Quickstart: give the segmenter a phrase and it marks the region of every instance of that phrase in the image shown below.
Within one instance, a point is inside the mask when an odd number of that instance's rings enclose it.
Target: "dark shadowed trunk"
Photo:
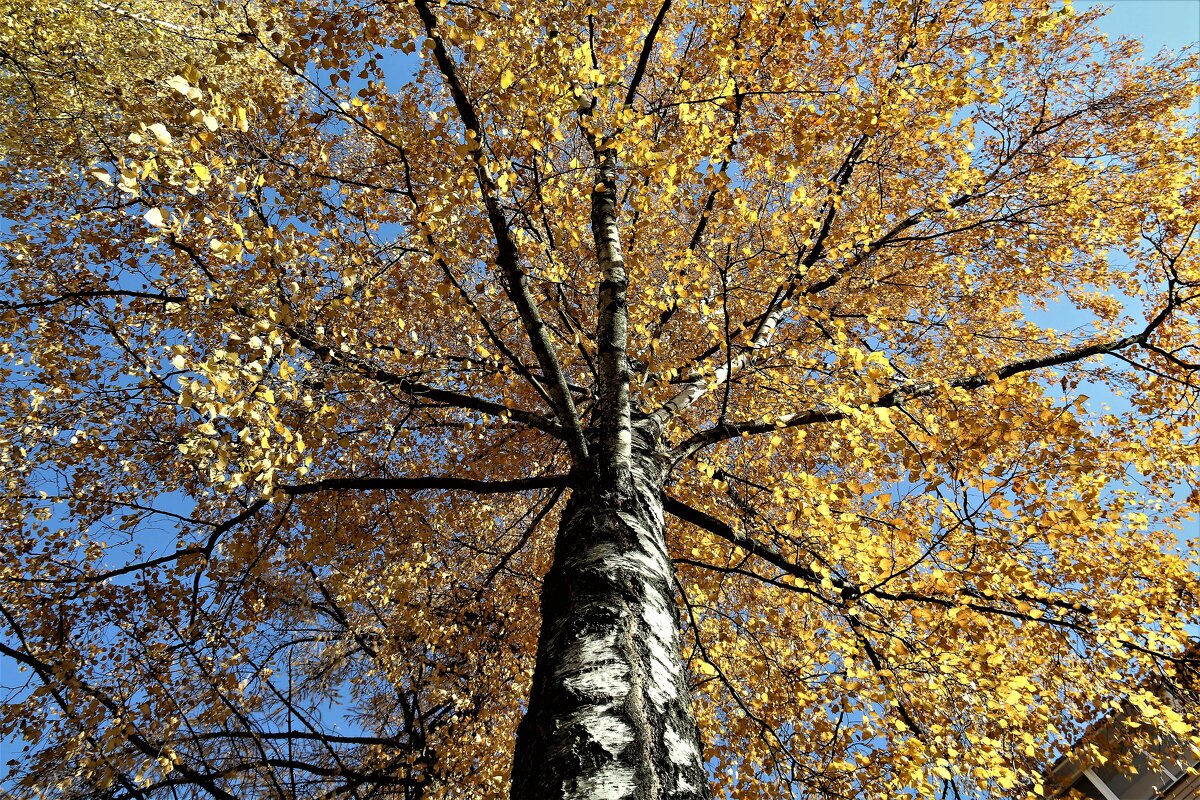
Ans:
[[[634,425],[629,485],[619,492],[581,479],[564,512],[553,563],[545,579],[541,600],[543,619],[529,708],[518,730],[511,797],[515,800],[615,800],[619,798],[706,800],[709,795],[680,647],[672,565],[666,551],[661,494],[662,467],[642,426]]]

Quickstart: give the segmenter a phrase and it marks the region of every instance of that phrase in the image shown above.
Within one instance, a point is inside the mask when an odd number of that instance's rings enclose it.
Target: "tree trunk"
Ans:
[[[577,486],[565,510],[556,545],[554,562],[544,581],[541,601],[543,620],[528,711],[518,728],[511,795],[513,800],[619,800],[707,800],[710,796],[680,648],[678,616],[674,601],[674,571],[666,550],[661,492],[662,468],[649,448],[634,446],[631,461],[632,485],[614,492],[611,486]],[[638,430],[637,444],[646,444]]]

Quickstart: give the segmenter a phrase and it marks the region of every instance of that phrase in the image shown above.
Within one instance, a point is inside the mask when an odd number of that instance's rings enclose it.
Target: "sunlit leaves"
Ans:
[[[617,152],[635,409],[648,415],[693,382],[699,399],[667,418],[666,448],[729,425],[754,433],[717,437],[676,464],[666,492],[730,525],[729,537],[676,522],[670,530],[699,714],[720,789],[745,797],[923,794],[1036,795],[1044,764],[1122,697],[1179,736],[1196,736],[1196,714],[1146,687],[1187,683],[1176,661],[1197,618],[1194,524],[1196,479],[1198,204],[1192,56],[1138,63],[1129,44],[1102,42],[1089,20],[1042,2],[671,4],[632,98],[627,93],[661,4],[446,4],[436,25],[481,127],[468,131],[413,8],[406,6],[36,2],[2,14],[4,289],[0,299],[0,440],[4,641],[45,659],[61,697],[33,687],[0,712],[2,730],[30,741],[17,778],[76,798],[126,780],[125,792],[216,773],[240,796],[312,795],[409,776],[441,798],[501,795],[536,643],[536,597],[565,493],[547,489],[483,498],[445,491],[293,491],[323,480],[451,475],[488,480],[569,473],[543,373],[497,270],[498,248],[483,192],[493,195],[586,425],[596,421],[596,267],[589,226],[595,146]],[[328,741],[298,748],[311,771],[298,783],[253,747],[307,723]],[[1005,366],[1140,332],[1170,305],[1146,343],[999,377]],[[335,705],[348,727],[380,738],[361,747],[332,740]],[[1058,308],[1079,314],[1053,326],[1037,312]]]

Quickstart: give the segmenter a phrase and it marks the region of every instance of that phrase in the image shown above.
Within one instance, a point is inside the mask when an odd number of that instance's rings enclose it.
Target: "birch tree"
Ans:
[[[1047,793],[1045,767],[1111,708],[1133,709],[1127,741],[1146,747],[1163,735],[1200,745],[1187,628],[1200,623],[1196,515],[1200,268],[1195,53],[1148,55],[1096,31],[1096,16],[1038,0],[753,0],[724,6],[666,0],[590,3],[136,0],[5,0],[0,20],[0,265],[0,648],[8,790],[23,798],[532,798],[1033,797]],[[1123,758],[1098,740],[1081,745],[1094,758]]]

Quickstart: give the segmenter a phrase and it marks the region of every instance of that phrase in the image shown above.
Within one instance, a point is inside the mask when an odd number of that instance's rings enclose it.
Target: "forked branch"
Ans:
[[[1154,331],[1163,324],[1178,304],[1170,303],[1140,332],[1112,341],[1096,343],[1039,357],[1015,361],[986,373],[978,373],[943,381],[913,382],[902,385],[870,402],[864,404],[865,408],[890,408],[900,406],[908,400],[934,395],[941,387],[973,390],[992,385],[1013,376],[1038,370],[1077,362],[1096,356],[1118,353],[1130,347],[1139,346],[1154,349],[1149,340]],[[849,409],[820,405],[813,408],[776,417],[753,421],[726,423],[714,426],[696,433],[672,449],[671,456],[676,462],[690,457],[707,446],[731,439],[797,427],[846,419],[855,412]]]
[[[581,464],[587,459],[588,449],[576,408],[568,386],[568,382],[519,261],[519,254],[499,200],[497,188],[487,168],[483,151],[483,130],[481,122],[460,80],[455,63],[450,56],[437,29],[437,19],[427,0],[415,0],[415,7],[431,42],[434,59],[453,101],[456,110],[467,132],[473,166],[497,249],[496,258],[505,291],[516,307],[555,404],[555,411],[562,425],[567,445],[576,464]]]

